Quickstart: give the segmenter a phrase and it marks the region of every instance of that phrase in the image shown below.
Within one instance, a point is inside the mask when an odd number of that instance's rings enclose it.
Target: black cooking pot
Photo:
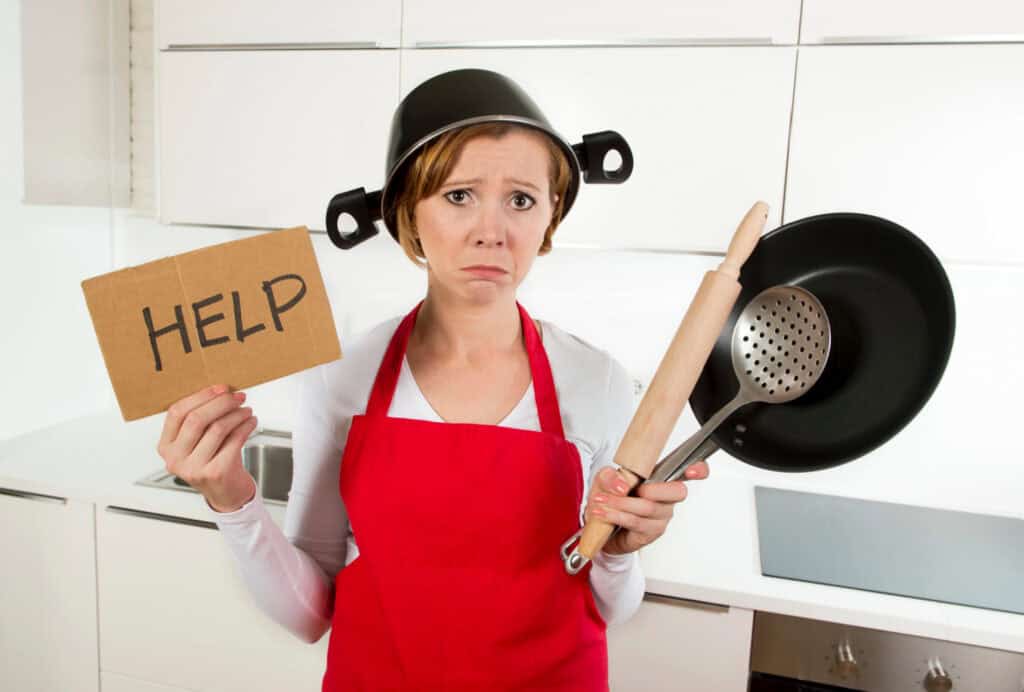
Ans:
[[[941,263],[923,241],[902,226],[883,218],[859,213],[828,213],[793,221],[764,235],[740,271],[741,292],[688,401],[701,425],[739,392],[731,357],[731,336],[738,317],[747,302],[764,289],[781,284],[797,285],[813,293],[824,304],[832,330],[831,352],[821,377],[807,393],[786,404],[751,403],[730,415],[711,435],[713,444],[752,466],[779,471],[810,471],[832,467],[856,459],[883,444],[907,425],[926,403],[942,377],[954,340],[955,312],[953,291]]]
[[[622,136],[611,130],[582,135],[582,142],[572,145],[553,128],[537,105],[521,87],[508,77],[490,70],[468,68],[444,72],[421,83],[402,99],[392,118],[385,167],[386,174],[383,189],[369,193],[362,187],[336,194],[329,202],[326,214],[326,230],[332,242],[341,249],[349,249],[378,233],[374,221],[382,220],[394,239],[398,240],[395,220],[390,217],[391,200],[400,193],[408,165],[424,146],[446,132],[464,126],[488,122],[509,122],[532,128],[548,136],[559,146],[569,163],[571,178],[565,197],[562,214],[563,220],[575,201],[580,182],[614,184],[625,182],[632,173],[633,159],[630,147]],[[352,215],[358,228],[344,234],[337,225],[343,212]],[[622,158],[621,166],[613,170],[604,169],[604,158],[613,149]]]

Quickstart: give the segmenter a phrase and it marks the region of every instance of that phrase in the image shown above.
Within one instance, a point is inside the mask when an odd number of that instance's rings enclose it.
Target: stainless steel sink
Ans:
[[[290,432],[258,428],[249,437],[242,449],[242,465],[253,477],[264,501],[272,504],[285,505],[287,501],[292,479],[292,452]],[[185,491],[198,494],[197,490],[188,485],[184,480],[168,472],[163,468],[135,482],[136,485]]]

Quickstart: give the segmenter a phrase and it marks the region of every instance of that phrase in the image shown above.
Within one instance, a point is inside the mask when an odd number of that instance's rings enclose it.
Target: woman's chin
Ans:
[[[514,288],[510,284],[501,281],[486,279],[474,279],[466,282],[464,288],[466,297],[474,302],[483,303],[491,302],[510,291]]]

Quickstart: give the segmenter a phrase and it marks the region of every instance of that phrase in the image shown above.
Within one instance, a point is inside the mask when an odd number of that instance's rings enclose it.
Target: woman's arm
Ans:
[[[641,604],[645,590],[645,579],[640,566],[638,552],[619,555],[610,555],[602,551],[597,551],[592,560],[593,566],[590,572],[590,582],[599,611],[609,626],[624,622],[633,616]],[[632,417],[634,408],[633,385],[629,374],[617,360],[610,356],[605,400],[607,413],[605,429],[607,433],[604,444],[595,453],[585,484],[581,509],[581,522],[584,522],[584,512],[589,491],[597,474],[604,467],[615,468],[614,455]]]
[[[293,477],[282,531],[271,518],[259,495],[235,512],[221,513],[206,505],[225,539],[241,577],[261,610],[306,643],[316,643],[330,627],[333,609],[334,577],[347,561],[348,517],[337,488],[342,450],[335,436],[337,412],[329,404],[323,365],[299,372],[300,387],[292,440],[293,454]],[[351,419],[349,415],[340,433],[345,438]]]

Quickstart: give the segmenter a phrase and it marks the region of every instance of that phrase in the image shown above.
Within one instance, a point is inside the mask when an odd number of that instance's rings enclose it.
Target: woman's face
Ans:
[[[447,290],[476,303],[487,303],[506,293],[513,293],[530,269],[552,218],[553,206],[549,196],[549,154],[542,142],[545,135],[516,128],[501,138],[477,137],[466,143],[449,177],[436,193],[419,201],[414,208],[414,221],[427,263],[431,282],[438,282]],[[482,265],[496,267],[496,271],[477,271],[469,268]]]

